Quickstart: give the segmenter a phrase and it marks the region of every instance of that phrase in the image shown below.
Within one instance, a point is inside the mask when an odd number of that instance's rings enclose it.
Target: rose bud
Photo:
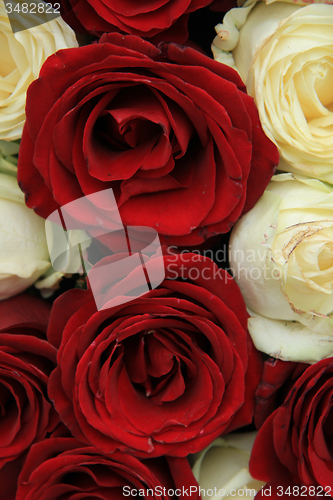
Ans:
[[[230,241],[230,263],[251,315],[248,326],[253,340],[257,348],[273,357],[289,361],[302,361],[308,363],[313,363],[333,353],[333,243],[333,194],[332,187],[318,180],[290,174],[283,174],[273,177],[266,191],[255,207],[239,221],[233,230]]]
[[[275,2],[269,5],[262,2],[247,2],[246,7],[234,9],[227,13],[223,24],[216,27],[218,35],[214,38],[213,46],[214,58],[238,70],[247,87],[248,94],[255,98],[262,126],[268,137],[277,145],[282,158],[279,168],[285,171],[299,173],[333,183],[333,151],[332,147],[333,97],[332,79],[333,75],[333,5],[312,4],[305,7],[289,3]]]

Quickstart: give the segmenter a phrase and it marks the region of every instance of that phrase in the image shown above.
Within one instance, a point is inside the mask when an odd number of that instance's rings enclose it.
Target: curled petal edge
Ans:
[[[256,314],[249,310],[251,316],[248,321],[248,329],[256,348],[272,357],[286,361],[293,361],[313,364],[324,358],[333,356],[333,333],[331,335],[314,331],[299,322],[278,320],[270,319]],[[331,331],[333,332],[333,319],[325,318],[325,323],[329,322]]]

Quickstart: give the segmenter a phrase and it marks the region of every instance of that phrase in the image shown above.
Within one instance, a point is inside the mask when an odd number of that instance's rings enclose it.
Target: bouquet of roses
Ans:
[[[42,0],[0,0],[0,367],[0,500],[67,500],[139,497],[168,500],[183,499],[333,497],[333,4],[249,0],[237,6],[229,0],[69,0],[47,3]]]

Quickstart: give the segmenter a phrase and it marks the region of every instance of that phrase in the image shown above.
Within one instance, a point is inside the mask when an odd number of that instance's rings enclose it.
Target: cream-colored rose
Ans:
[[[71,29],[60,17],[45,23],[47,14],[41,13],[34,14],[18,12],[13,20],[18,29],[29,27],[14,34],[5,9],[4,2],[0,0],[0,44],[1,48],[0,63],[0,139],[13,140],[21,137],[25,118],[25,111],[26,91],[31,82],[37,78],[41,67],[47,57],[60,49],[77,46],[75,35]],[[11,8],[15,9],[16,3],[10,1]]]
[[[216,27],[218,35],[214,40],[212,48],[216,59],[232,66],[238,70],[247,87],[247,91],[255,99],[263,128],[268,137],[277,145],[284,161],[280,165],[280,169],[302,174],[333,183],[333,5],[314,4],[303,7],[291,3],[275,2],[268,5],[250,0],[244,7],[230,10],[225,17],[224,23]]]
[[[201,494],[202,499],[219,500],[226,497],[230,497],[237,500],[244,498],[253,499],[256,493],[266,484],[253,479],[249,472],[249,461],[252,448],[257,432],[230,434],[217,439],[201,452],[194,456],[193,473],[199,485],[202,489]]]
[[[230,265],[251,314],[248,325],[251,336],[258,349],[274,357],[286,360],[313,363],[325,357],[333,355],[333,187],[318,180],[291,174],[281,174],[273,177],[264,194],[255,207],[237,222],[231,234],[229,254]]]
[[[62,271],[57,271],[52,267],[35,283],[35,287],[39,289],[43,298],[47,298],[53,295],[54,292],[60,288],[60,283],[63,278],[69,278],[76,273],[82,273],[82,278],[83,276],[81,261],[77,251],[76,244],[80,243],[82,254],[82,259],[86,259],[85,266],[86,273],[88,272],[87,265],[87,250],[91,243],[91,240],[85,231],[77,229],[68,231],[68,237],[71,243],[63,259],[63,267]],[[53,242],[50,241],[51,249],[54,245],[58,246],[56,241],[53,238]],[[52,241],[52,232],[49,237]],[[70,268],[71,272],[68,271]]]
[[[0,173],[0,301],[19,293],[31,285],[51,267],[45,234],[45,221],[34,213],[34,211],[26,207],[23,194],[18,187],[16,177]]]

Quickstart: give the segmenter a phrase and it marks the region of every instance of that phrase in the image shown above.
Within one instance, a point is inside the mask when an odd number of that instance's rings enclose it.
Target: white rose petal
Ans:
[[[251,499],[266,484],[253,479],[249,472],[249,461],[253,445],[257,432],[249,432],[251,433],[233,434],[227,435],[217,439],[201,452],[194,456],[193,473],[199,485],[202,489],[201,494],[203,500],[207,499],[218,500],[230,496],[236,499],[245,497]],[[211,495],[207,490],[214,490],[216,487],[216,494]]]
[[[297,322],[276,320],[269,319],[258,315],[249,310],[251,317],[248,321],[248,328],[254,344],[258,350],[268,353],[275,358],[287,361],[295,361],[313,364],[322,359],[333,355],[333,343],[332,336],[314,332],[304,325]],[[333,330],[333,319],[329,319],[330,327]]]
[[[45,22],[47,18],[45,13],[35,14],[28,13],[17,15],[15,21],[20,29],[26,27],[30,28],[13,33],[3,1],[0,1],[0,43],[1,47],[0,66],[0,140],[13,140],[21,138],[25,117],[25,110],[26,92],[31,82],[38,77],[40,69],[46,58],[58,50],[71,47],[75,47],[78,45],[73,31],[60,17],[49,22]],[[16,4],[12,2],[13,10]]]
[[[73,273],[82,273],[82,268],[81,261],[76,250],[76,244],[80,242],[84,260],[87,259],[87,250],[91,243],[91,240],[85,231],[77,229],[77,230],[68,230],[68,239],[72,242],[63,258],[63,267],[62,272],[54,270],[52,266],[39,280],[37,280],[34,286],[41,291],[41,295],[45,298],[51,297],[55,290],[59,289],[61,280],[65,277],[71,277]],[[49,234],[51,248],[58,243],[52,239],[53,233]],[[85,267],[86,272],[88,272],[88,264],[86,260]],[[71,273],[68,273],[68,269],[71,269]]]
[[[333,187],[318,180],[291,174],[282,174],[273,177],[264,194],[254,208],[237,222],[231,234],[229,260],[236,280],[253,317],[249,321],[249,330],[257,348],[270,355],[281,359],[313,363],[325,357],[333,354]]]
[[[333,5],[315,3],[304,7],[287,2],[274,2],[269,5],[251,0],[243,8],[233,9],[227,13],[223,25],[218,25],[217,30],[223,32],[223,28],[232,18],[241,19],[241,13],[246,13],[246,18],[237,23],[239,34],[233,36],[233,43],[226,45],[224,40],[217,36],[213,43],[213,52],[215,58],[236,68],[246,84],[248,93],[254,98],[257,105],[262,126],[266,134],[278,147],[284,161],[280,165],[280,169],[305,175],[333,183]],[[232,59],[228,54],[227,50],[232,50]]]
[[[19,293],[31,285],[51,267],[45,234],[45,221],[24,205],[24,195],[20,190],[14,177],[0,173],[0,301]]]

